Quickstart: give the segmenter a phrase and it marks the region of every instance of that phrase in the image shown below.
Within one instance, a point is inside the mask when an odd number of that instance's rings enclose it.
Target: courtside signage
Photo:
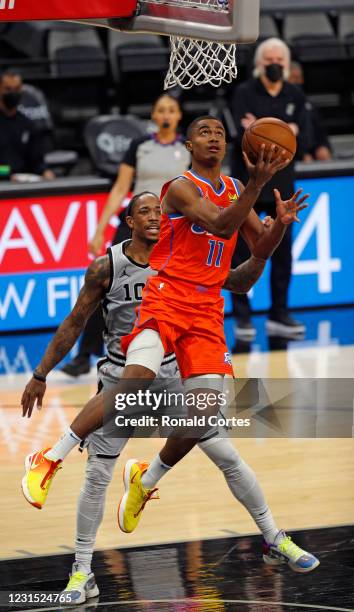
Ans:
[[[87,251],[87,244],[95,229],[99,215],[107,198],[107,194],[71,195],[1,201],[0,211],[0,331],[56,327],[69,312],[76,300],[86,268],[91,261]],[[354,303],[354,274],[350,212],[350,204],[354,187],[354,176],[336,178],[310,179],[298,181],[298,186],[311,193],[309,208],[301,213],[301,224],[294,224],[293,255],[293,276],[290,289],[289,302],[291,307],[321,306]],[[266,310],[269,306],[269,277],[270,267],[268,263],[265,273],[250,294],[252,305],[255,310]],[[229,297],[225,291],[227,313],[231,308]],[[114,227],[110,226],[107,236],[107,243],[114,232]]]
[[[72,307],[75,302],[82,283],[85,270],[92,260],[88,253],[87,245],[95,230],[99,216],[107,199],[107,193],[54,196],[18,199],[2,201],[0,207],[0,331],[39,328],[58,325]],[[108,226],[106,236],[108,245],[115,229],[113,220],[113,225]]]
[[[354,303],[354,285],[353,242],[350,215],[351,202],[354,191],[354,177],[304,179],[297,181],[296,188],[302,187],[305,192],[310,192],[309,207],[300,213],[301,223],[293,223],[293,272],[289,295],[289,305],[296,308]],[[252,307],[256,310],[267,310],[270,305],[270,265],[268,264],[261,279],[250,293]]]

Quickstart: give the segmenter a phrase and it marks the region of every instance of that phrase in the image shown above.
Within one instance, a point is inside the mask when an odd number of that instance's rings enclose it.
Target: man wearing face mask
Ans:
[[[17,110],[21,100],[22,84],[22,79],[20,74],[16,70],[8,69],[0,76],[0,166],[8,166],[8,174],[9,178],[21,173],[29,173],[41,175],[45,178],[50,179],[54,177],[53,173],[45,168],[44,159],[44,154],[38,137],[31,121]]]
[[[311,128],[305,107],[306,99],[302,91],[297,87],[287,82],[290,68],[290,50],[284,42],[276,38],[269,38],[259,45],[255,53],[253,78],[243,83],[234,90],[232,109],[237,129],[237,135],[232,163],[232,175],[239,177],[243,181],[247,180],[246,168],[243,160],[241,143],[245,129],[256,119],[269,116],[278,118],[288,123],[298,139],[297,157],[301,160],[311,138]],[[289,226],[281,244],[272,256],[271,281],[271,307],[266,325],[268,334],[290,336],[304,333],[305,326],[291,317],[288,310],[288,288],[290,283],[292,258],[291,253],[291,227]],[[273,189],[277,188],[287,199],[294,190],[295,171],[293,162],[275,176],[264,189],[255,207],[256,212],[274,217],[275,209]],[[241,339],[251,341],[256,333],[251,321],[251,309],[247,295],[233,296],[234,312],[237,319],[236,335]],[[239,239],[233,265],[237,265],[248,258],[249,254],[245,243]]]

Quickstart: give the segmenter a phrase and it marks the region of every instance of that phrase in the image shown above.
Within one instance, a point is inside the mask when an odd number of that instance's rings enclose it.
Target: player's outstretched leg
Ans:
[[[44,449],[27,456],[25,462],[25,474],[22,481],[22,489],[25,497],[30,504],[37,508],[42,508],[47,496],[50,485],[62,462],[72,449],[76,446],[92,432],[99,428],[102,424],[105,407],[112,406],[113,411],[116,394],[130,392],[137,378],[141,381],[141,387],[148,387],[157,374],[146,367],[131,365],[124,369],[123,377],[115,387],[91,398],[73,422],[72,427],[68,429],[53,447]],[[162,345],[162,350],[161,362],[164,354]]]
[[[146,504],[154,495],[157,490],[156,485],[159,480],[197,444],[202,434],[199,432],[206,428],[205,434],[210,430],[210,425],[193,429],[193,434],[199,437],[189,437],[190,431],[183,426],[175,428],[158,455],[156,455],[151,464],[140,463],[135,459],[129,460],[125,466],[123,479],[125,486],[125,493],[119,504],[118,513],[118,522],[121,529],[126,532],[131,532],[137,527]],[[194,392],[198,398],[198,392],[210,393],[213,399],[211,411],[213,414],[217,409],[215,405],[215,393],[221,390],[223,383],[223,376],[215,374],[191,377],[185,381],[185,388],[189,393]]]
[[[99,592],[91,566],[94,546],[98,530],[103,518],[107,488],[111,481],[116,460],[108,457],[98,457],[91,454],[87,460],[85,481],[80,493],[77,511],[77,522],[75,546],[75,559],[69,581],[63,593],[69,596],[71,604],[83,604],[87,599],[97,596]]]
[[[223,473],[230,490],[233,495],[249,512],[263,535],[263,561],[270,565],[279,565],[285,563],[295,572],[307,573],[318,567],[320,562],[316,557],[297,546],[286,533],[277,527],[260,485],[254,472],[240,456],[230,440],[217,436],[208,441],[199,443],[200,448],[215,464]]]

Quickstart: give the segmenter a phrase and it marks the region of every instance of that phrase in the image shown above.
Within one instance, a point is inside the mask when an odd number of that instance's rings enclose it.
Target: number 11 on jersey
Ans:
[[[211,266],[220,267],[221,260],[224,247],[224,243],[220,241],[210,240],[209,241],[209,252],[206,264],[207,266]],[[216,252],[215,261],[214,263],[214,256]]]

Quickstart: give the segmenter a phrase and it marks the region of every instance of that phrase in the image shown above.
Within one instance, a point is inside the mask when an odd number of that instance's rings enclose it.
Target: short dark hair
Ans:
[[[20,70],[16,68],[10,67],[1,72],[0,77],[0,82],[2,82],[3,78],[6,76],[10,76],[12,77],[17,76],[21,78],[22,80],[22,74]]]
[[[221,120],[217,117],[210,115],[203,115],[194,119],[189,125],[187,129],[187,140],[191,140],[192,135],[195,128],[197,124],[198,123],[203,120],[214,120],[218,121],[223,125]]]
[[[169,98],[176,103],[180,111],[182,112],[182,109],[180,101],[178,98],[170,93],[166,92],[162,92],[157,98],[156,97],[152,105],[152,110],[153,112],[157,104],[161,99],[166,97]]]
[[[154,193],[150,191],[146,190],[135,195],[130,201],[125,214],[126,217],[135,215],[134,214],[134,210],[135,206],[139,201],[142,196],[146,195],[150,195],[154,197],[158,200],[159,200],[158,196]]]

